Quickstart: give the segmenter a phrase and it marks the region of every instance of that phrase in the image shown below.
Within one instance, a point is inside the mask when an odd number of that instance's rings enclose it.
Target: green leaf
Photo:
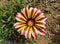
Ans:
[[[11,15],[7,20],[8,23],[11,19]]]
[[[2,23],[6,23],[6,20],[5,22],[2,18],[1,21]]]

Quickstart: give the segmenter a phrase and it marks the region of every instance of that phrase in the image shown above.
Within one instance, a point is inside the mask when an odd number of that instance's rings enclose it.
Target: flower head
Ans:
[[[20,33],[20,34],[25,36],[25,38],[36,38],[36,37],[38,34],[43,35],[47,34],[45,32],[46,26],[45,28],[46,25],[45,20],[48,18],[42,14],[44,13],[40,11],[42,10],[39,10],[36,8],[31,7],[30,9],[26,8],[25,8],[19,13],[17,13],[16,18],[16,19],[18,22],[14,24],[14,26],[18,33]]]

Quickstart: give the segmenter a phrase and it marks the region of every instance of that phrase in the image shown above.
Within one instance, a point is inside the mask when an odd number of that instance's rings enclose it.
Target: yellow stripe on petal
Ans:
[[[28,14],[28,8],[26,8],[28,7],[24,8],[22,12],[23,12],[23,13],[27,20]],[[27,11],[27,15],[26,13]]]
[[[37,14],[41,12],[42,11],[38,10],[37,11],[34,16],[34,18],[35,18]]]
[[[27,21],[25,17],[20,13],[17,13],[19,17],[23,18],[26,22]]]
[[[23,26],[16,31],[19,32],[25,28],[27,26]]]
[[[26,21],[27,20],[21,17],[21,16],[17,14],[16,16],[16,20],[21,21],[19,22],[25,23]]]
[[[45,25],[35,24],[35,26],[46,29]]]
[[[31,13],[29,9],[28,12],[28,18],[31,18]]]
[[[25,34],[24,33],[24,31],[27,26],[25,27],[23,28],[25,29],[21,29],[21,35]]]
[[[44,17],[42,12],[40,16],[39,14],[39,16],[35,18],[35,21],[39,20],[40,18]]]
[[[30,15],[31,19],[34,11],[34,8],[32,6],[30,9],[31,14]]]
[[[47,18],[47,16],[43,16],[43,17],[37,20],[38,21],[45,21]]]
[[[15,28],[16,29],[17,29],[21,27],[27,25],[25,24],[18,24],[20,25],[16,25]]]
[[[34,26],[33,25],[32,32],[32,36],[35,38],[37,36],[38,32],[37,28]]]
[[[37,35],[38,33],[38,29],[34,26],[33,26],[36,32]]]
[[[19,18],[15,18],[22,23],[26,23],[26,22],[19,19]]]
[[[31,18],[32,6],[28,11],[28,18]]]
[[[47,23],[43,20],[40,21],[39,19],[38,21],[35,22],[41,22],[46,24]]]
[[[17,22],[13,25],[15,26],[23,23]]]

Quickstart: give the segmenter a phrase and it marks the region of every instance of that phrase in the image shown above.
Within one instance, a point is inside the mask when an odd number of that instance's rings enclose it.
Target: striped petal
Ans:
[[[45,31],[46,27],[44,28],[45,27],[41,28],[41,26],[36,25],[37,30],[38,28],[38,33],[41,35],[45,35],[46,34]]]
[[[34,16],[34,18],[38,17],[41,13],[41,11],[39,10],[37,10]]]
[[[35,26],[41,29],[46,29],[45,25],[41,23],[39,24],[35,24]]]
[[[34,26],[32,28],[32,37],[35,38],[36,37],[38,33],[38,29]]]
[[[45,25],[46,27],[46,23],[43,19],[42,21],[36,21],[35,25],[38,27],[41,27],[42,29],[46,29]]]
[[[31,16],[31,9],[29,9],[28,12],[28,17],[30,20]]]
[[[46,33],[44,29],[39,29],[39,34],[42,35],[46,35]]]
[[[46,26],[46,23],[45,22],[37,21],[36,24],[42,25]]]
[[[22,34],[22,30],[23,30],[27,27],[25,26],[27,25],[23,26],[16,31],[20,33]]]
[[[22,12],[27,20],[28,18],[28,8],[26,8],[28,7],[24,8]]]
[[[33,27],[30,27],[27,33],[27,38],[32,38],[30,37],[36,38],[36,37],[38,33],[37,27],[36,29],[33,25]]]
[[[21,35],[24,35],[25,37],[25,30],[27,29],[27,25],[25,28],[21,30]]]
[[[34,8],[32,6],[30,9],[30,17],[31,19],[34,13]]]
[[[17,12],[16,18],[17,20],[23,23],[25,23],[27,21],[22,14],[18,13]]]
[[[36,15],[35,14],[37,13],[38,9],[36,8],[32,8],[32,12],[33,10],[32,14],[32,18],[35,18]]]
[[[42,29],[44,28],[39,28],[39,26],[36,26],[37,30],[38,30],[38,34],[43,35],[45,35],[46,34],[45,29],[46,28]]]
[[[27,38],[31,38],[32,31],[32,27],[30,27],[27,34]]]
[[[44,17],[43,14],[44,13],[39,13],[41,14],[37,13],[37,16],[36,14],[35,19],[36,21],[43,17]]]
[[[39,21],[43,21],[44,19],[44,22],[47,18],[47,16],[45,16],[41,18],[40,17]]]
[[[28,26],[27,29],[25,31],[25,38],[28,38],[28,34],[29,28]]]
[[[27,24],[23,24],[19,22],[18,22],[14,24],[14,26],[16,30],[21,27],[26,25]]]
[[[46,24],[47,23],[43,20],[40,21],[39,19],[38,21],[35,22],[42,22]]]

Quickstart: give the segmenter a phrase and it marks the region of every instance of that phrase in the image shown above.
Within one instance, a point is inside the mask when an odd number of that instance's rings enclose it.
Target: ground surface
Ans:
[[[36,39],[36,44],[60,44],[60,0],[34,0],[35,2],[35,6],[33,7],[36,7],[40,9],[44,12],[47,17],[48,15],[48,19],[46,20],[47,26],[46,32],[47,32],[46,36],[38,36],[37,41]],[[26,0],[23,2],[26,4],[31,2],[31,0],[26,1]],[[4,4],[3,3],[3,5],[4,5]],[[28,43],[27,42],[27,44],[28,44]]]

